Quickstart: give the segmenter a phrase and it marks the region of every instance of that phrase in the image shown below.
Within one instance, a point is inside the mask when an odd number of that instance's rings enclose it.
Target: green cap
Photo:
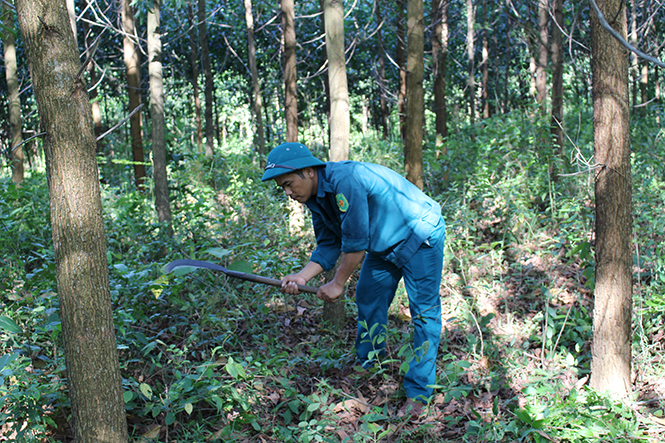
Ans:
[[[291,142],[281,144],[275,148],[269,153],[264,173],[261,180],[265,181],[276,178],[281,175],[289,173],[309,167],[318,166],[324,166],[323,162],[314,157],[307,147],[300,143]]]

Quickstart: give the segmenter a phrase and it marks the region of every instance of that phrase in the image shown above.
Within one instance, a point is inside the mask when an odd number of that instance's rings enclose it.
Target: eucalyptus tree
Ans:
[[[296,42],[295,23],[295,9],[293,0],[281,0],[280,4],[281,8],[281,16],[283,45],[284,87],[284,105],[286,121],[286,142],[298,142],[298,115],[297,90]]]
[[[632,201],[628,67],[628,52],[601,24],[599,17],[594,11],[591,15],[591,42],[593,85],[594,156],[596,164],[595,179],[596,268],[594,298],[592,356],[590,385],[598,391],[608,391],[617,396],[626,396],[631,392],[632,294]],[[627,32],[625,3],[621,0],[599,0],[597,4],[600,12],[606,17],[611,28],[625,39]]]
[[[407,65],[406,88],[406,131],[404,143],[405,164],[406,178],[421,189],[423,189],[423,155],[422,151],[424,116],[424,91],[423,87],[424,67],[424,33],[423,0],[407,0]]]
[[[142,115],[140,107],[142,102],[140,84],[140,53],[134,14],[134,10],[130,0],[121,0],[121,15],[123,35],[123,53],[126,72],[127,90],[129,102],[130,128],[135,185],[140,191],[144,191],[144,185],[146,178],[146,171],[144,161],[144,152],[142,136]]]
[[[563,13],[563,0],[552,0],[552,6],[553,18],[551,26],[551,53],[552,75],[551,102],[551,133],[554,148],[557,154],[561,155],[563,146],[563,119],[564,91],[563,74],[564,70],[563,57],[563,48],[562,27],[564,26]]]
[[[212,68],[211,66],[206,19],[206,0],[198,0],[198,22],[199,44],[201,52],[201,63],[205,81],[204,87],[205,103],[205,154],[207,158],[213,158],[214,154],[214,139],[215,129],[213,118],[213,90],[214,86]]]
[[[18,68],[17,65],[14,17],[14,11],[7,2],[2,2],[2,9],[4,32],[2,33],[4,50],[5,74],[7,84],[7,88],[9,119],[10,141],[9,145],[12,173],[12,179],[14,183],[19,184],[24,180],[24,158],[23,147],[21,105],[19,90]]]
[[[198,64],[198,41],[196,33],[195,17],[192,8],[191,2],[187,4],[188,12],[189,27],[188,32],[190,47],[191,76],[190,78],[192,86],[192,101],[194,105],[195,123],[195,142],[200,152],[203,150],[203,128],[202,121],[201,104],[198,79],[199,75]]]
[[[330,115],[329,120],[330,134],[329,161],[338,161],[349,160],[349,142],[350,130],[349,99],[347,83],[345,54],[344,47],[344,13],[342,0],[324,0],[324,14],[325,30],[326,52],[328,60],[328,79],[330,95]]]
[[[160,0],[153,0],[152,8],[148,11],[147,22],[148,53],[149,61],[150,111],[152,127],[152,151],[155,206],[159,222],[165,224],[167,234],[172,235],[171,217],[172,218],[170,205],[166,161],[166,131],[164,113],[164,92],[163,75],[161,55],[162,49],[160,31],[160,19],[161,9]]]
[[[432,68],[434,105],[436,140],[436,147],[442,146],[448,135],[446,95],[448,42],[449,33],[448,12],[449,0],[433,0],[432,5]]]
[[[252,0],[244,0],[246,25],[247,29],[247,37],[248,59],[252,81],[252,90],[251,99],[253,114],[255,125],[255,147],[263,165],[265,153],[265,139],[262,115],[262,101],[260,81],[258,73],[256,58],[256,47],[254,35],[254,21],[252,11]]]
[[[49,189],[50,213],[58,292],[74,441],[81,443],[114,442],[123,443],[128,441],[127,425],[112,313],[106,247],[92,117],[86,86],[80,77],[81,67],[78,50],[72,33],[64,0],[17,0],[16,6],[21,33],[25,47],[39,115]]]
[[[538,5],[538,29],[537,52],[535,76],[536,96],[536,100],[540,107],[541,114],[545,116],[547,109],[547,73],[548,59],[549,21],[548,0],[539,0]]]

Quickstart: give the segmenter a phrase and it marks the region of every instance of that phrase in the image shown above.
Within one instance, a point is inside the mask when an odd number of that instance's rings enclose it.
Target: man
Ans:
[[[305,284],[319,273],[334,268],[341,251],[342,257],[333,280],[320,287],[316,297],[333,303],[342,295],[347,281],[359,264],[363,262],[356,290],[356,301],[358,308],[358,332],[356,340],[356,353],[363,367],[368,368],[385,347],[385,330],[388,318],[388,311],[400,279],[404,278],[413,322],[415,359],[411,360],[404,381],[407,401],[399,412],[417,415],[431,396],[436,374],[436,359],[441,331],[441,312],[439,291],[442,271],[445,226],[439,205],[398,173],[377,164],[348,161],[324,163],[313,156],[304,144],[297,143],[283,143],[270,152],[262,181],[273,179],[289,197],[307,206],[311,210],[317,245],[308,264],[297,273],[282,277],[282,292],[298,294],[297,284]]]

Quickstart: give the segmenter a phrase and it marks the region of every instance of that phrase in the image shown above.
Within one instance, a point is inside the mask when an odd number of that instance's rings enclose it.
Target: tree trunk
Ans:
[[[188,13],[190,26],[189,29],[189,37],[191,49],[191,55],[192,75],[191,79],[193,92],[193,100],[194,106],[196,127],[195,140],[199,152],[203,153],[203,135],[201,109],[201,104],[198,79],[199,74],[198,67],[198,42],[196,36],[196,28],[191,3],[188,3]]]
[[[103,132],[101,110],[97,99],[98,95],[98,81],[95,68],[95,63],[89,62],[86,69],[90,78],[90,86],[89,95],[91,103],[94,126],[94,130],[96,138],[102,135]],[[83,31],[85,38],[84,42],[86,51],[90,51],[95,41],[95,37],[90,28],[90,22],[94,22],[94,15],[88,7],[88,0],[84,0],[82,6],[87,11],[86,15],[87,19],[82,21]],[[100,139],[97,143],[96,147],[98,151],[101,147],[102,143]]]
[[[297,94],[296,90],[297,86],[296,51],[295,16],[294,0],[281,0],[281,6],[283,41],[283,54],[284,76],[286,129],[286,142],[297,142],[298,138],[298,117]]]
[[[561,27],[564,26],[563,19],[563,0],[553,0],[553,6],[554,20],[551,31],[552,39],[551,51],[552,73],[551,115],[551,132],[554,150],[557,155],[561,156],[563,153],[562,149],[563,143],[563,89],[563,45]]]
[[[329,161],[339,161],[348,160],[349,154],[349,142],[350,126],[349,103],[346,70],[344,32],[344,14],[342,0],[324,0],[324,15],[326,42],[326,49],[328,60],[328,75],[331,104],[330,117],[330,138]]]
[[[248,52],[248,58],[252,80],[252,107],[255,124],[255,138],[254,142],[256,150],[262,166],[265,162],[265,138],[262,114],[262,102],[260,82],[257,68],[255,42],[254,37],[254,27],[252,11],[252,0],[244,0],[245,10],[245,15],[247,30]]]
[[[434,78],[434,107],[435,119],[436,141],[437,151],[442,146],[448,135],[447,124],[446,91],[447,62],[449,29],[448,22],[448,0],[433,0],[432,8],[433,12],[432,53],[433,51],[433,70],[432,75]]]
[[[400,137],[403,142],[406,137],[406,78],[407,74],[406,57],[406,39],[404,27],[404,0],[397,0],[397,24],[396,28],[397,38],[397,46],[396,50],[397,56],[397,63],[399,70],[399,87],[397,103],[400,127]]]
[[[482,90],[482,114],[484,119],[488,119],[490,117],[489,94],[489,72],[488,68],[489,62],[489,49],[488,28],[487,19],[488,21],[487,0],[483,0],[482,8],[483,6],[482,24],[483,28],[482,37],[481,64]]]
[[[424,104],[423,78],[424,74],[424,33],[423,0],[408,0],[407,7],[407,91],[406,102],[406,135],[404,147],[405,153],[405,164],[406,178],[421,189],[423,189],[423,159],[422,146],[423,138]]]
[[[2,33],[4,48],[5,68],[6,80],[7,84],[10,139],[10,153],[12,172],[12,179],[15,184],[20,184],[24,179],[24,155],[23,150],[21,105],[20,100],[15,40],[15,36],[12,31],[15,29],[12,9],[7,3],[3,2],[2,5],[3,23],[6,30]]]
[[[126,68],[127,82],[129,102],[129,113],[134,112],[141,104],[140,77],[140,65],[139,52],[136,47],[134,39],[136,34],[135,27],[134,12],[130,0],[122,0],[122,16],[123,30],[125,34],[123,40],[124,60]],[[132,151],[133,155],[135,183],[138,189],[142,192],[144,191],[144,184],[146,177],[146,170],[144,162],[144,157],[142,135],[142,112],[139,110],[130,117],[130,128]]]
[[[336,333],[342,330],[346,321],[346,316],[345,303],[342,301],[346,293],[346,288],[341,297],[335,302],[330,302],[324,301],[323,306],[322,319],[332,331],[336,332]],[[331,270],[324,273],[325,281],[327,283],[333,281],[341,260],[341,255],[335,266]]]
[[[591,37],[593,91],[594,151],[595,161],[598,166],[595,178],[596,228],[596,272],[591,373],[590,386],[601,392],[606,391],[620,397],[628,395],[631,391],[631,376],[632,254],[631,242],[632,232],[632,218],[628,74],[629,60],[627,50],[602,27],[596,14],[591,12]],[[626,34],[626,16],[625,5],[622,0],[598,0],[597,4],[611,26],[625,38]]]
[[[147,28],[150,85],[152,137],[153,176],[154,182],[155,204],[159,222],[166,224],[166,234],[172,236],[171,218],[172,219],[170,203],[166,162],[164,103],[164,92],[161,57],[160,14],[160,0],[153,0],[153,8],[148,11]]]
[[[469,120],[472,125],[475,121],[475,93],[475,32],[474,28],[475,24],[475,8],[473,4],[473,0],[466,0],[467,24],[467,46],[468,68],[468,85],[469,107]]]
[[[388,140],[388,124],[389,114],[386,97],[385,56],[385,49],[383,44],[382,31],[382,27],[384,20],[381,13],[380,0],[375,0],[374,5],[375,5],[378,25],[377,34],[378,58],[378,74],[379,96],[380,106],[379,125],[382,130],[382,136],[383,140]]]
[[[18,0],[16,4],[19,22],[24,41],[40,119],[49,188],[50,211],[57,280],[74,438],[77,443],[128,442],[127,427],[112,313],[101,199],[91,110],[85,84],[76,76],[81,67],[75,41],[72,35],[64,0]]]
[[[206,21],[206,4],[205,0],[198,0],[198,26],[202,68],[205,79],[205,88],[204,88],[206,107],[205,108],[205,156],[211,160],[214,155],[214,136],[213,105],[213,77],[209,52]]]
[[[546,115],[547,95],[547,74],[548,52],[548,25],[549,21],[548,4],[548,0],[539,0],[538,7],[538,28],[539,32],[538,51],[538,57],[536,67],[536,98],[537,102],[540,106],[541,115]]]

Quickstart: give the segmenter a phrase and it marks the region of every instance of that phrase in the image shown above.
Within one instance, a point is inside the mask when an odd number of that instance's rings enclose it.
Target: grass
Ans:
[[[437,384],[428,419],[412,423],[394,417],[403,399],[400,367],[410,339],[406,293],[401,287],[391,309],[387,354],[379,369],[366,375],[352,369],[356,322],[352,283],[346,300],[347,322],[337,333],[321,323],[321,305],[312,295],[287,296],[271,288],[201,271],[163,275],[162,266],[170,260],[188,257],[219,261],[227,266],[276,278],[297,269],[306,261],[315,241],[310,230],[290,233],[286,199],[275,186],[259,182],[260,170],[241,146],[210,163],[189,154],[170,166],[175,236],[167,239],[155,219],[151,202],[118,177],[103,188],[110,280],[125,399],[132,441],[189,442],[319,441],[538,442],[656,441],[662,432],[665,391],[663,353],[665,263],[660,206],[665,196],[663,163],[644,140],[654,141],[648,120],[635,125],[634,141],[635,239],[634,398],[619,402],[588,389],[593,291],[593,193],[585,173],[552,180],[547,166],[555,161],[563,172],[585,169],[534,147],[541,134],[529,119],[515,116],[492,119],[473,140],[461,130],[439,155],[427,145],[425,155],[427,191],[441,203],[448,226],[442,293],[444,332],[439,355]],[[5,271],[0,278],[0,379],[2,433],[25,442],[66,441],[72,436],[67,424],[68,406],[44,175],[34,171],[21,188],[14,188],[5,175],[0,192],[0,264]],[[378,162],[399,170],[401,152],[398,144],[364,140],[365,149],[355,149],[353,159]],[[591,145],[582,139],[581,152]]]

